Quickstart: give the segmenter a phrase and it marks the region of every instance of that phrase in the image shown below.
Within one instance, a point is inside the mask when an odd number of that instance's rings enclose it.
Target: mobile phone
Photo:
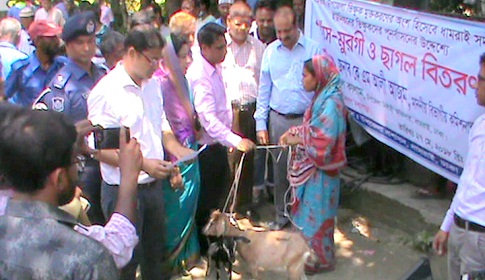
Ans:
[[[102,128],[101,130],[97,131],[94,132],[95,146],[96,149],[119,149],[120,133],[120,127],[117,127],[113,128]],[[128,143],[131,137],[129,128],[125,127],[126,135],[126,139],[124,140]]]

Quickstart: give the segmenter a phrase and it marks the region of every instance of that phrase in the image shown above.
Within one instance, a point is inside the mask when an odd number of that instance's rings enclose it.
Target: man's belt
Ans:
[[[290,113],[284,114],[277,111],[271,108],[270,107],[271,111],[272,111],[279,115],[284,117],[288,119],[294,119],[303,117],[304,114],[302,113],[299,114],[295,113]]]
[[[454,214],[454,221],[457,226],[464,229],[477,232],[484,232],[485,234],[485,226],[480,225],[476,223],[465,220],[458,216],[459,215]]]
[[[148,188],[156,186],[158,184],[158,180],[154,180],[154,181],[146,183],[140,184],[138,184],[138,187],[141,188]]]
[[[256,102],[246,103],[247,104],[242,104],[238,101],[232,101],[231,104],[233,109],[236,109],[242,111],[249,111],[254,110],[256,106]]]

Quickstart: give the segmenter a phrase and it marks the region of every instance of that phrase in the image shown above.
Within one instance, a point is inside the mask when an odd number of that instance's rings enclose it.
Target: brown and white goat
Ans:
[[[286,269],[289,279],[294,280],[298,280],[304,278],[304,267],[306,259],[312,255],[311,250],[303,237],[299,234],[295,232],[277,231],[258,231],[250,230],[242,231],[231,223],[228,216],[217,210],[211,214],[211,219],[205,227],[203,231],[205,235],[212,236],[241,236],[250,240],[250,243],[240,242],[237,243],[237,250],[242,259],[247,263],[251,271],[252,277],[258,279],[258,269],[273,270]]]

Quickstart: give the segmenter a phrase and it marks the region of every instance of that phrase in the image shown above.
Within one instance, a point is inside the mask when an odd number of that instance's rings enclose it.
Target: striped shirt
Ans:
[[[265,46],[262,42],[252,36],[248,36],[245,42],[241,45],[239,45],[233,41],[230,35],[226,32],[227,52],[224,62],[221,64],[224,83],[227,96],[230,101],[235,101],[242,105],[255,102],[258,94],[259,81],[262,58],[264,52]]]

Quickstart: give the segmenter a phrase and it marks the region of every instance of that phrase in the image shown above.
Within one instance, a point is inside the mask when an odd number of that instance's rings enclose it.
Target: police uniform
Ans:
[[[104,69],[92,63],[92,77],[82,68],[76,64],[73,60],[68,59],[66,65],[55,75],[50,84],[49,88],[42,92],[35,102],[34,109],[48,109],[53,110],[67,114],[74,122],[78,122],[87,118],[87,97],[90,91],[101,77],[102,77],[107,73]]]
[[[55,75],[47,89],[41,93],[33,105],[33,109],[52,110],[65,113],[75,122],[87,119],[88,114],[87,107],[87,98],[91,90],[94,86],[107,72],[102,68],[92,63],[91,68],[92,76],[69,57],[64,67]],[[91,202],[91,207],[88,213],[91,222],[98,224],[104,224],[105,220],[101,210],[100,199],[100,195],[101,177],[98,162],[92,159],[87,159],[85,168],[81,178],[81,185],[83,192]],[[62,39],[67,42],[71,41],[82,35],[94,35],[96,28],[94,16],[93,12],[84,12],[75,15],[68,20],[64,26],[62,34]]]
[[[105,75],[106,71],[102,68],[92,63],[92,78],[88,73],[69,57],[66,64],[54,77],[51,82],[49,87],[38,97],[33,106],[34,109],[49,109],[65,113],[75,122],[82,120],[87,118],[87,97],[90,91],[101,77]],[[89,12],[84,12],[74,16],[66,22],[62,34],[62,39],[67,42],[73,40],[79,36],[86,35],[94,35],[96,27],[93,13]]]
[[[5,82],[5,94],[11,103],[17,104],[23,106],[32,106],[33,103],[42,91],[48,86],[56,73],[64,66],[67,61],[67,57],[60,56],[56,57],[50,67],[47,71],[42,68],[35,51],[29,58],[17,61],[12,66],[12,70],[9,77]]]

